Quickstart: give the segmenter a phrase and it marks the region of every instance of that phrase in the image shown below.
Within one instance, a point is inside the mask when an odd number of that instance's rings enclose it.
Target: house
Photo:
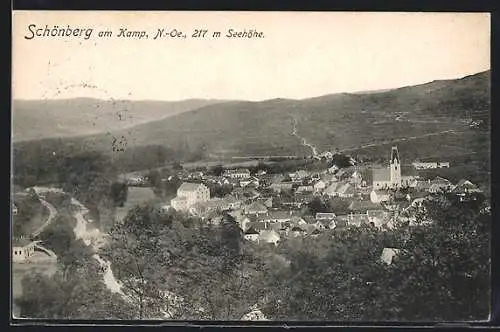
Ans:
[[[443,168],[448,168],[450,167],[450,163],[448,162],[413,162],[412,165],[415,169],[420,170],[430,169]]]
[[[301,207],[304,203],[300,200],[299,200],[297,196],[293,196],[291,197],[283,197],[279,199],[278,200],[279,204],[290,207],[297,208],[301,208]]]
[[[332,197],[353,197],[355,193],[355,190],[353,186],[349,183],[344,183],[338,182],[332,184],[326,189],[324,193],[329,196]]]
[[[238,169],[232,169],[226,170],[223,174],[224,177],[227,177],[233,179],[246,179],[250,178],[250,172],[248,169],[240,168]]]
[[[482,192],[476,185],[469,181],[465,179],[461,179],[453,189],[452,192],[457,195],[463,197],[469,194]]]
[[[239,184],[241,187],[245,187],[249,185],[253,185],[256,187],[258,187],[260,184],[259,179],[258,179],[254,177],[250,177],[248,178],[243,179],[245,180],[240,180]]]
[[[357,212],[365,212],[369,210],[377,210],[381,208],[381,205],[378,203],[374,203],[370,200],[353,200],[349,206],[348,208],[350,211]]]
[[[293,186],[293,183],[291,182],[282,182],[278,183],[275,183],[271,184],[270,188],[276,192],[278,192],[278,193],[285,190],[292,190]]]
[[[263,215],[268,213],[268,209],[261,203],[257,201],[256,201],[245,207],[245,213],[251,215]]]
[[[259,232],[252,227],[251,227],[246,231],[245,232],[243,238],[250,241],[257,241],[259,237]]]
[[[323,231],[324,230],[328,228],[329,228],[328,225],[329,221],[328,220],[326,224],[324,221],[317,220],[314,224],[312,224],[314,227],[314,229]]]
[[[16,205],[17,204],[12,204],[12,215],[17,215],[18,213],[18,209]]]
[[[336,217],[335,213],[323,212],[319,212],[315,214],[315,219],[319,221],[324,220],[332,220]]]
[[[347,216],[347,222],[349,226],[354,226],[359,227],[364,224],[369,224],[369,220],[367,215],[366,213],[358,214],[357,214],[352,213]]]
[[[382,210],[368,210],[366,213],[369,222],[374,224],[376,228],[380,228],[388,223],[389,219],[389,215],[386,211]]]
[[[185,182],[177,189],[177,196],[171,200],[171,206],[176,210],[182,211],[186,211],[192,206],[197,203],[202,202],[207,202],[210,198],[210,191],[208,187],[203,184],[199,183],[191,183]]]
[[[274,245],[277,245],[280,240],[280,235],[274,230],[263,230],[265,231],[261,231],[257,239],[258,243],[270,243]]]
[[[438,163],[436,162],[413,162],[412,165],[415,169],[419,170],[430,169],[434,169],[438,167]]]
[[[303,226],[307,224],[307,223],[304,219],[299,216],[292,216],[292,218],[290,220],[290,224],[294,226]]]
[[[438,162],[437,167],[440,168],[448,168],[450,167],[450,163],[448,162]]]
[[[383,249],[383,250],[380,258],[382,262],[388,265],[391,265],[395,257],[399,254],[401,250],[399,249],[393,248],[389,248],[387,247]]]
[[[241,206],[242,202],[232,195],[231,194],[224,196],[224,200],[228,205],[230,209],[239,209]]]
[[[420,191],[428,191],[430,188],[432,184],[430,179],[426,180],[417,180],[417,182],[415,188]]]
[[[359,171],[354,171],[351,176],[350,181],[350,183],[355,185],[358,186],[362,184],[363,180],[362,176]]]
[[[322,180],[320,180],[314,184],[313,187],[313,188],[315,192],[319,192],[323,191],[326,187],[326,182]]]
[[[433,193],[437,193],[443,191],[447,191],[453,189],[453,184],[447,179],[440,177],[436,177],[435,179],[430,182],[430,185],[428,189],[428,192]]]
[[[329,183],[336,182],[338,181],[338,179],[335,175],[331,174],[325,174],[321,176],[321,180],[324,181],[326,186],[324,187],[327,187]]]
[[[372,190],[370,194],[370,199],[372,203],[377,204],[384,202],[389,201],[391,196],[390,192],[387,190]]]
[[[23,238],[19,238],[12,241],[12,262],[26,262],[35,252],[35,248],[36,242]]]
[[[300,181],[308,177],[310,173],[304,170],[299,170],[299,171],[292,173],[289,174],[289,175],[293,182],[294,181]]]
[[[297,186],[296,193],[300,194],[303,193],[312,192],[314,191],[314,187],[312,186],[299,186],[298,188]]]
[[[301,236],[306,234],[306,230],[302,227],[298,226],[295,226],[291,228],[290,232],[293,237],[296,237]]]
[[[322,233],[319,229],[315,229],[311,232],[310,236],[311,234],[311,237],[315,238],[322,234]]]
[[[337,222],[335,220],[331,220],[328,225],[328,228],[331,229],[335,229],[337,226]]]
[[[264,220],[271,222],[275,222],[282,223],[291,220],[293,216],[292,211],[288,210],[270,210]]]
[[[264,198],[259,198],[259,200],[262,204],[268,208],[272,208],[273,206],[273,201],[272,197],[266,197]]]
[[[329,169],[328,167],[328,173],[333,174],[339,169],[336,165],[332,165]]]

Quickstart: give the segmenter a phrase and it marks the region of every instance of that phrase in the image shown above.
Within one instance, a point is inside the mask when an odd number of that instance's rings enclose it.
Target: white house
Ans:
[[[244,237],[245,239],[251,241],[257,241],[260,235],[258,231],[257,231],[252,227],[251,227],[245,232]]]
[[[319,181],[315,183],[313,187],[314,189],[314,191],[319,192],[325,189],[326,187],[326,182],[322,180],[319,180]]]
[[[203,202],[207,202],[210,198],[210,189],[203,184],[199,183],[191,183],[185,182],[177,189],[177,197],[171,200],[171,206],[175,209],[181,211],[186,211],[192,206],[197,203]]]
[[[387,202],[390,198],[391,197],[390,193],[386,190],[372,190],[370,194],[370,200],[371,202],[376,204],[384,202]]]
[[[389,216],[387,212],[383,210],[369,210],[365,213],[367,213],[368,220],[376,226],[374,227],[380,228],[388,223],[389,219],[388,216]]]
[[[25,262],[34,254],[35,250],[35,246],[36,242],[20,238],[22,239],[17,239],[13,240],[12,245],[12,261],[15,262]]]
[[[382,262],[388,265],[391,265],[393,261],[394,258],[400,253],[400,249],[392,248],[384,248],[383,250],[380,258]]]
[[[290,231],[292,236],[295,237],[301,236],[306,234],[306,230],[302,227],[298,226],[294,226]]]
[[[297,186],[296,193],[303,193],[312,192],[314,191],[314,187],[312,186],[299,186],[298,188]]]
[[[429,169],[434,169],[438,167],[438,163],[436,162],[413,162],[412,164],[414,168],[418,170]]]
[[[355,192],[353,187],[350,183],[346,183],[336,182],[334,183],[333,183],[326,189],[324,193],[327,195],[331,197],[353,197]]]
[[[246,179],[250,178],[250,172],[248,169],[240,168],[238,169],[234,169],[226,170],[223,174],[224,177],[228,177],[232,179]]]
[[[292,173],[289,174],[290,178],[294,181],[297,181],[302,180],[309,176],[309,172],[308,172],[304,170],[299,170],[299,171]]]
[[[266,206],[265,206],[261,203],[257,201],[256,201],[244,208],[246,214],[255,215],[260,215],[267,214],[268,212],[268,210]]]
[[[272,230],[262,230],[257,239],[258,243],[272,243],[273,245],[277,245],[280,240],[280,236],[276,231]]]
[[[460,196],[466,196],[467,194],[476,193],[480,193],[481,191],[477,186],[468,180],[464,179],[461,179],[453,189],[452,192],[457,195]]]
[[[328,173],[333,174],[339,169],[336,165],[334,165],[329,168],[328,169]]]
[[[336,217],[335,213],[322,212],[318,212],[317,214],[316,212],[315,219],[318,220],[332,220]]]

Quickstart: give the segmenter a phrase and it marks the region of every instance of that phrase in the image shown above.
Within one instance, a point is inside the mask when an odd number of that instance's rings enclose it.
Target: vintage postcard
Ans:
[[[12,163],[11,212],[12,316],[17,319],[228,321],[263,320],[268,321],[397,322],[484,321],[490,318],[490,14],[484,13],[299,12],[212,12],[14,11],[12,42]]]

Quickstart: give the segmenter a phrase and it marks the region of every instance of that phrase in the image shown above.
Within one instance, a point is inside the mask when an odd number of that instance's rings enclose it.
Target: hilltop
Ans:
[[[72,99],[38,100],[13,100],[13,142],[52,138],[95,134],[126,128],[151,121],[159,120],[170,116],[212,104],[223,102],[218,100],[192,99],[180,101],[153,101],[105,100],[90,98],[76,98]]]

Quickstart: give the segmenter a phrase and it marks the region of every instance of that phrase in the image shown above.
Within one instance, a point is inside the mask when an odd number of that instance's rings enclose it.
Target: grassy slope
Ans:
[[[490,73],[486,72],[456,80],[440,81],[378,93],[360,94],[337,94],[302,100],[275,99],[261,102],[229,102],[207,106],[160,120],[105,134],[17,144],[17,152],[56,149],[64,153],[72,153],[94,149],[104,151],[112,151],[112,137],[126,141],[126,148],[151,144],[158,144],[179,148],[206,145],[210,154],[215,156],[262,155],[302,155],[310,153],[310,149],[304,148],[296,137],[292,135],[292,117],[298,118],[298,134],[321,149],[353,149],[349,152],[384,156],[395,138],[416,137],[411,140],[397,143],[403,156],[406,160],[439,157],[450,159],[472,154],[488,152],[489,128],[488,121],[483,129],[471,129],[463,123],[464,119],[489,119]],[[454,129],[454,134],[447,133],[440,135],[424,137],[425,134],[440,132]],[[360,146],[374,142],[380,145],[365,148]]]

